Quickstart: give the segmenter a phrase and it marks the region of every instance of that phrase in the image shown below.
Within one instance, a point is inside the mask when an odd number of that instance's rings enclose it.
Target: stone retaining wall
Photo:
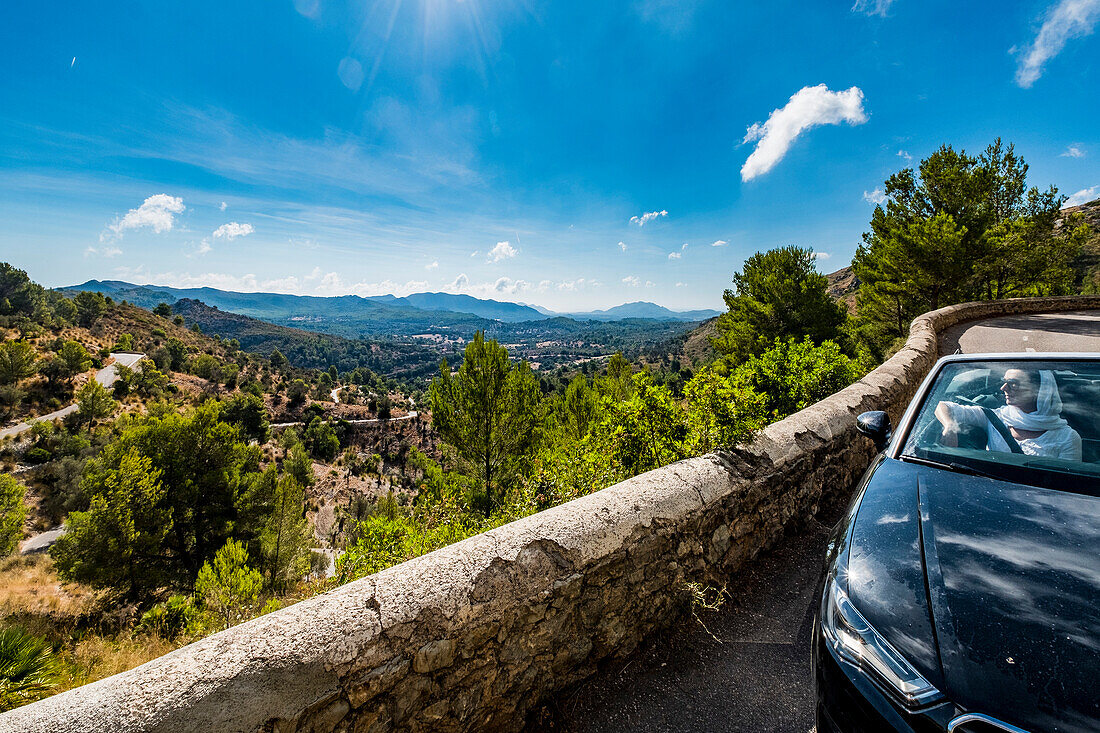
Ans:
[[[905,348],[858,383],[764,430],[749,446],[682,461],[442,549],[204,639],[137,668],[0,716],[0,731],[132,733],[138,731],[346,731],[519,729],[528,710],[555,691],[592,674],[605,659],[629,655],[648,634],[677,620],[685,610],[684,585],[687,580],[724,585],[729,575],[772,544],[789,524],[811,518],[823,502],[845,499],[874,451],[853,429],[855,415],[869,409],[886,409],[896,421],[937,356],[937,333],[959,322],[1005,314],[1100,308],[1100,297],[1015,300],[952,306],[915,319]]]

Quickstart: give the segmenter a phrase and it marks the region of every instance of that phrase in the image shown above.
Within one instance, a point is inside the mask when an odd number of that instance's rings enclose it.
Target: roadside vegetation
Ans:
[[[163,303],[150,312],[85,291],[68,298],[38,286],[11,265],[0,264],[0,409],[9,423],[77,404],[63,420],[39,423],[0,448],[0,711],[139,664],[182,644],[446,545],[682,459],[744,442],[763,427],[846,387],[895,349],[915,314],[961,300],[1075,292],[1096,281],[1096,272],[1079,264],[1089,230],[1076,218],[1058,214],[1065,197],[1025,189],[1026,165],[998,140],[977,158],[945,146],[913,169],[892,176],[853,265],[861,283],[855,314],[830,295],[812,250],[792,245],[754,254],[736,274],[705,349],[662,340],[627,360],[622,354],[547,371],[536,370],[480,331],[463,347],[456,369],[444,358],[426,391],[371,371],[346,357],[324,369],[303,369],[275,347],[263,357],[242,351],[237,341],[208,335]],[[149,355],[107,389],[92,378],[114,352],[135,350]],[[23,538],[62,524],[66,530],[46,554],[14,555]]]

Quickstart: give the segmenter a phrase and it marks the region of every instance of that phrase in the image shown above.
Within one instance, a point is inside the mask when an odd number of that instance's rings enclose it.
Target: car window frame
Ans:
[[[951,364],[971,362],[1010,362],[1031,361],[1035,362],[1052,361],[1087,361],[1100,364],[1100,354],[1072,352],[1035,352],[1007,353],[988,353],[958,354],[942,357],[932,367],[910,401],[898,424],[885,451],[886,456],[897,461],[902,457],[902,451],[916,422],[920,410],[944,368]]]

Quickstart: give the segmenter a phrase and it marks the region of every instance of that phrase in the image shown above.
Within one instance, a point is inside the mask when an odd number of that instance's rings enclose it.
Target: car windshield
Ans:
[[[904,444],[901,458],[935,462],[953,470],[1049,488],[1093,494],[1100,494],[1100,361],[1084,360],[992,360],[988,361],[947,363],[940,371],[919,410]]]

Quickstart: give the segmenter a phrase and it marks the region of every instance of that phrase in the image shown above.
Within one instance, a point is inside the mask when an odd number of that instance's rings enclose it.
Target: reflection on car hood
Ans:
[[[847,551],[846,578],[848,595],[866,619],[927,679],[938,688],[942,688],[942,679],[928,605],[920,539],[921,535],[918,513],[918,477],[928,468],[886,459],[875,470],[868,489],[862,496]]]
[[[948,697],[966,710],[986,713],[1027,730],[1095,731],[1100,720],[1100,498],[962,475],[935,469],[918,470],[920,514],[930,597]]]

